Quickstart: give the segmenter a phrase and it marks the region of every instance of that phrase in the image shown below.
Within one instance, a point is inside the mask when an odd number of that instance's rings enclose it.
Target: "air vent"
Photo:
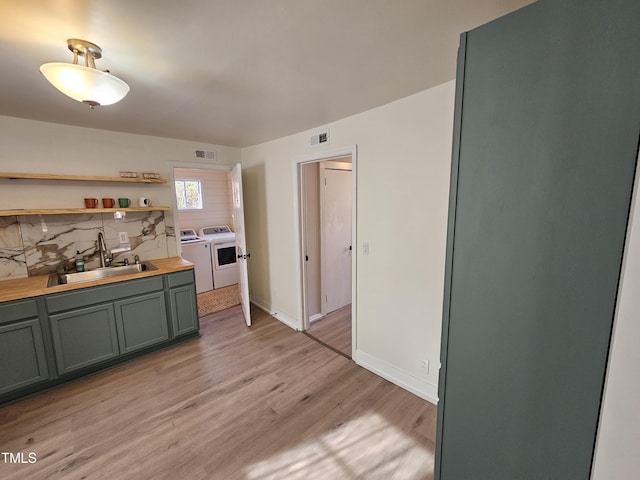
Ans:
[[[329,143],[329,131],[328,129],[326,130],[318,133],[311,136],[310,139],[310,146],[316,146]]]
[[[195,150],[195,158],[198,159],[202,159],[215,161],[216,159],[216,152],[214,151],[199,150]]]

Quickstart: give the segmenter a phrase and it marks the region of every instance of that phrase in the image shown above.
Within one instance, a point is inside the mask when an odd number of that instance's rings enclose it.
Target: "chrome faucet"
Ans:
[[[103,233],[99,231],[98,236],[98,246],[100,261],[100,268],[108,267],[111,263],[111,259],[109,255],[109,251],[107,249],[106,244]]]

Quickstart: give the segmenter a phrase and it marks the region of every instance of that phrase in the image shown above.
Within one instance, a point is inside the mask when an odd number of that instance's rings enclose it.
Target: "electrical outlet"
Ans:
[[[128,234],[127,232],[119,232],[118,235],[120,244],[125,244],[129,243],[129,239]]]
[[[421,369],[424,373],[428,374],[429,372],[429,361],[427,360],[422,360],[421,363]]]
[[[369,243],[367,242],[363,242],[362,247],[362,251],[363,255],[369,255]]]

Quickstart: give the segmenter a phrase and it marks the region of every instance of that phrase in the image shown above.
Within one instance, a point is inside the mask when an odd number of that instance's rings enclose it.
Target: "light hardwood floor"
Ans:
[[[307,334],[312,337],[343,354],[348,358],[352,358],[352,330],[351,305],[347,305],[329,314],[325,317],[311,323],[309,330],[307,330]]]
[[[0,476],[3,480],[86,479],[175,479],[432,479],[436,407],[367,371],[301,333],[289,329],[260,310],[253,309],[254,324],[250,329],[244,326],[239,306],[201,319],[202,337],[0,408],[0,451],[36,455],[37,463],[9,464],[0,460]]]

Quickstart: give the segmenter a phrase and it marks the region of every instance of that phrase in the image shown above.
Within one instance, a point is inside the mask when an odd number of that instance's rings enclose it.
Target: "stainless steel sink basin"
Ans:
[[[142,262],[137,264],[119,266],[103,267],[81,272],[62,274],[52,274],[49,278],[48,287],[64,284],[72,284],[91,281],[118,276],[138,273],[144,271],[158,270],[155,266],[149,262]]]

